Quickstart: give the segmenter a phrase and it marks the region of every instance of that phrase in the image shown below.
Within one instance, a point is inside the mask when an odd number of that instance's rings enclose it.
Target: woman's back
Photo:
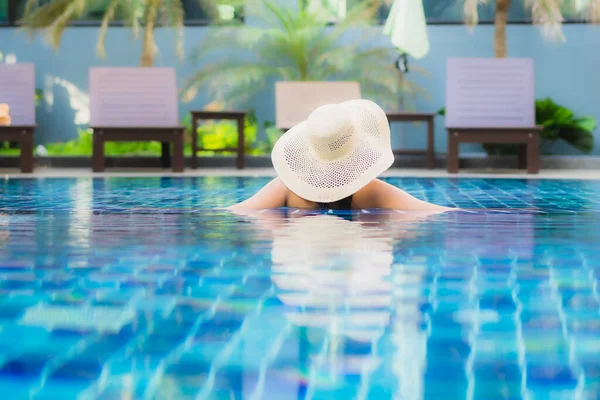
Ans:
[[[394,163],[394,155],[391,148],[389,122],[384,111],[372,101],[357,99],[338,104],[321,106],[312,112],[306,120],[291,128],[278,139],[272,151],[272,162],[278,176],[251,198],[230,208],[239,211],[285,207],[308,209],[370,209],[385,208],[390,209],[444,211],[448,209],[419,200],[399,189],[376,178]]]
[[[442,211],[449,209],[422,201],[395,187],[378,179],[374,179],[351,196],[350,207],[326,207],[324,208],[365,209],[386,209]],[[303,209],[318,209],[324,207],[318,203],[307,200],[290,191],[279,178],[275,178],[251,198],[230,208],[232,210],[252,210],[285,207]]]

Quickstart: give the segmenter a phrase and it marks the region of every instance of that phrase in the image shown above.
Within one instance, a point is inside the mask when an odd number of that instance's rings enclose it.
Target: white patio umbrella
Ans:
[[[392,43],[399,51],[405,62],[408,55],[418,59],[422,58],[428,53],[430,48],[428,38],[426,21],[423,7],[422,0],[394,0],[388,18],[384,27],[384,34],[390,37]]]
[[[590,0],[575,0],[575,8],[577,12],[581,12],[582,11],[587,7],[590,2]]]

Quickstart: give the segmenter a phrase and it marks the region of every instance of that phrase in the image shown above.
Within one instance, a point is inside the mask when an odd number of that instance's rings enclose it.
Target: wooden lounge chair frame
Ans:
[[[173,172],[182,172],[184,168],[184,127],[178,123],[178,103],[175,70],[171,68],[117,68],[97,67],[90,69],[90,102],[91,120],[90,127],[94,130],[92,166],[94,172],[103,172],[105,167],[104,143],[108,141],[160,141],[162,145],[162,167],[167,168],[172,164]],[[173,144],[173,158],[171,164],[170,153],[170,144]]]
[[[459,143],[490,143],[518,144],[518,168],[527,168],[529,174],[538,174],[540,167],[540,157],[539,150],[541,126],[535,125],[534,70],[533,60],[529,58],[510,58],[506,59],[484,58],[449,58],[447,65],[447,96],[446,127],[448,134],[448,161],[447,168],[449,173],[457,173],[459,169]]]
[[[275,87],[276,101],[276,126],[284,131],[305,120],[312,111],[321,105],[339,103],[349,100],[361,98],[360,83],[351,81],[331,81],[301,82],[288,81],[284,82],[277,82]],[[434,141],[434,125],[436,113],[408,112],[385,112],[389,122],[425,122],[427,126],[427,148],[423,150],[418,149],[414,150],[398,149],[392,151],[397,155],[426,155],[428,168],[433,169],[435,164]]]
[[[11,124],[6,126],[0,126],[0,140],[20,143],[20,169],[22,173],[29,173],[33,172],[34,166],[33,145],[34,147],[34,133],[36,128],[35,117],[35,70],[33,64],[26,63],[22,64],[0,64],[0,103],[8,103],[10,110]]]
[[[245,119],[248,112],[242,111],[221,111],[196,110],[191,111],[192,127],[191,137],[192,141],[192,169],[196,169],[198,166],[198,151],[233,152],[237,152],[236,165],[237,169],[243,169],[245,166]],[[238,141],[237,148],[207,149],[198,147],[198,137],[197,133],[198,123],[201,120],[232,120],[237,122]]]

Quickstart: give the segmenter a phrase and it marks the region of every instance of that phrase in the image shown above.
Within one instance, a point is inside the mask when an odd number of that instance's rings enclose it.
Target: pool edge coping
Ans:
[[[100,173],[94,173],[88,169],[60,168],[37,168],[33,173],[29,174],[17,172],[6,172],[0,174],[5,180],[11,179],[92,178],[149,178],[164,177],[179,178],[202,177],[230,177],[267,178],[277,176],[273,168],[247,168],[243,170],[224,168],[215,168],[187,169],[182,173],[176,173],[168,170],[158,169],[117,169]],[[558,169],[541,170],[539,174],[528,174],[521,172],[493,169],[482,169],[476,170],[466,169],[456,174],[451,174],[443,170],[399,169],[395,168],[382,174],[381,178],[432,178],[461,179],[516,179],[539,180],[600,180],[600,170]]]

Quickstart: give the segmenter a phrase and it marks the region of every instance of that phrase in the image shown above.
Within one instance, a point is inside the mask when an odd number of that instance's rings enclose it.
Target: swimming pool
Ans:
[[[272,211],[250,220],[214,210],[254,193],[268,178],[189,178],[25,179],[0,182],[0,391],[6,399],[364,399],[600,399],[600,295],[597,285],[600,272],[600,181],[445,179],[387,179],[425,201],[469,209],[437,216],[409,213],[368,211],[334,214]]]

